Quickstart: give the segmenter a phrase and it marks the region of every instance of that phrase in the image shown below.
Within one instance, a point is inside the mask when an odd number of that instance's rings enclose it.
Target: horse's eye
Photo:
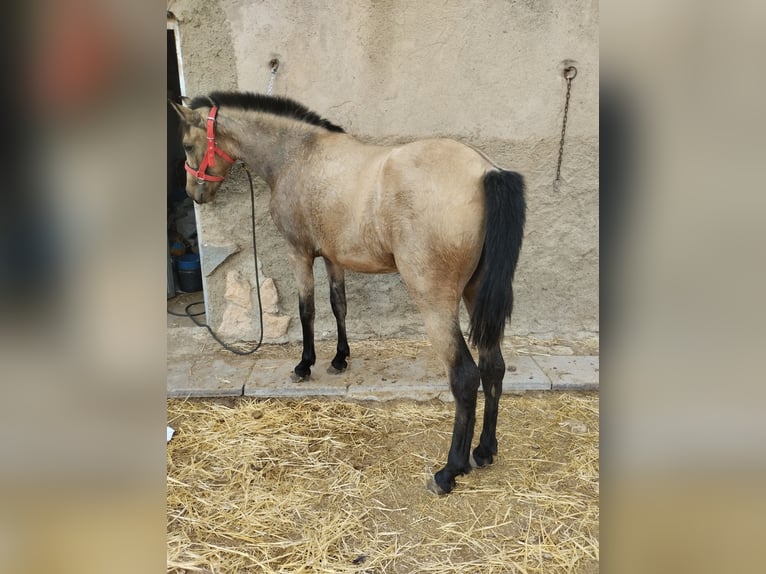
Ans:
[[[189,144],[183,144],[183,148],[186,153],[190,153],[193,151],[194,147],[193,145]]]

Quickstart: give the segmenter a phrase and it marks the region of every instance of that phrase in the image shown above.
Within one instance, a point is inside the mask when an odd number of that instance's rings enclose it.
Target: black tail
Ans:
[[[499,344],[503,336],[506,320],[511,318],[513,307],[513,292],[512,283],[522,243],[526,208],[524,178],[516,172],[500,170],[487,171],[484,177],[486,224],[486,232],[479,270],[482,274],[481,281],[470,322],[469,338],[473,344],[482,349],[491,349]]]

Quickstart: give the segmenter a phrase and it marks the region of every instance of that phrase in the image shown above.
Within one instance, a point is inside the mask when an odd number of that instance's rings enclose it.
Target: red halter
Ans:
[[[206,174],[207,168],[215,165],[217,155],[229,163],[235,163],[233,159],[216,145],[215,140],[214,127],[218,110],[217,106],[212,106],[207,121],[207,148],[202,161],[198,169],[192,168],[186,161],[184,166],[186,171],[196,176],[197,182],[201,184],[205,181],[223,181],[224,177]]]

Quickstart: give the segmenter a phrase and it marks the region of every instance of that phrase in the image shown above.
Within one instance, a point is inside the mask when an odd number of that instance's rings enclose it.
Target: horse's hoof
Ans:
[[[470,454],[469,458],[470,466],[474,469],[484,468],[492,464],[494,459],[492,454],[489,454],[485,457],[477,454],[478,447]]]
[[[303,360],[294,368],[292,376],[292,382],[302,382],[309,379],[311,374],[311,367],[312,363],[307,360]]]
[[[290,374],[290,381],[293,383],[301,383],[306,381],[310,379],[310,373],[307,374],[302,376],[294,372]]]
[[[332,374],[336,374],[340,373],[344,371],[348,368],[348,364],[343,355],[335,357],[331,362],[331,366],[328,370],[328,373]]]
[[[470,465],[473,469],[477,469],[484,468],[492,464],[493,460],[492,454],[491,456],[490,454],[488,460],[481,457],[476,457],[475,453],[471,452],[469,459]]]
[[[441,495],[448,494],[453,490],[456,485],[456,482],[454,476],[450,478],[445,479],[446,469],[442,469],[433,476],[429,481],[427,485],[428,489],[436,494]]]
[[[438,485],[433,477],[431,477],[426,484],[427,489],[431,492],[439,496],[442,496],[448,494],[448,492],[446,492]]]
[[[333,375],[337,375],[342,373],[347,369],[347,365],[343,366],[342,368],[338,368],[334,365],[330,365],[327,370],[327,373]]]

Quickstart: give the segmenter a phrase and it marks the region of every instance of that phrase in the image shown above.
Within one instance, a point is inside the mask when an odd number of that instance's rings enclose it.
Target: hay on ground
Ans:
[[[168,424],[177,430],[167,449],[168,571],[173,572],[326,572],[331,573],[594,572],[598,571],[598,466],[598,395],[548,393],[502,397],[498,431],[500,453],[494,465],[459,478],[457,487],[450,496],[437,497],[425,489],[426,480],[445,462],[452,431],[453,405],[436,402],[357,403],[333,400],[259,400],[247,398],[220,400],[168,400]],[[476,437],[482,427],[479,413]]]

